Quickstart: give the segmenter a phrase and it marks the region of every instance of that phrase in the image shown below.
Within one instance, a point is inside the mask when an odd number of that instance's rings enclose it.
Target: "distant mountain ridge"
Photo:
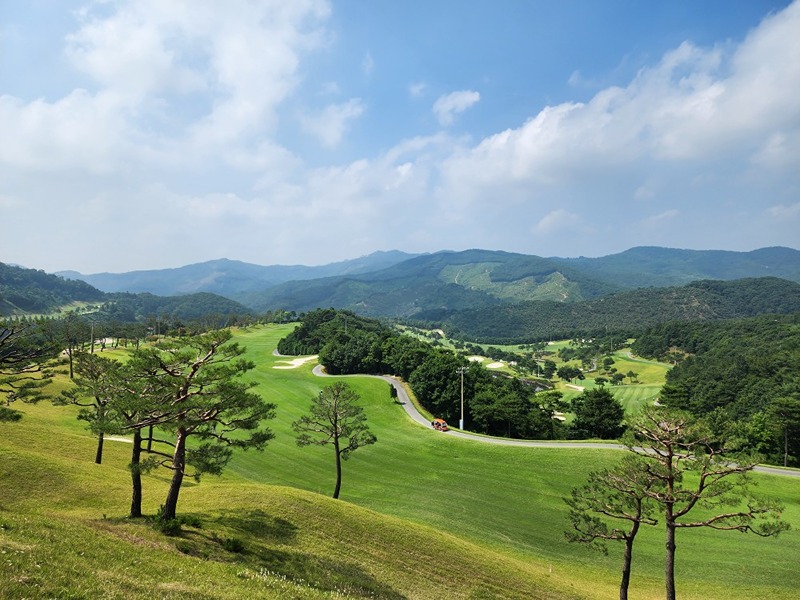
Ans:
[[[82,280],[105,292],[146,292],[165,296],[201,292],[210,292],[229,297],[255,290],[263,290],[288,281],[315,279],[332,276],[363,273],[387,267],[417,255],[398,251],[374,252],[359,258],[319,266],[285,265],[263,266],[224,258],[175,268],[114,273],[81,274],[75,271],[63,271],[54,273],[64,278]]]
[[[472,250],[421,255],[375,272],[305,281],[287,282],[262,291],[235,297],[239,301],[257,311],[281,308],[301,312],[320,307],[344,308],[367,316],[412,318],[418,315],[448,314],[457,310],[475,309],[533,301],[576,302],[598,298],[617,292],[647,287],[673,287],[705,279],[726,280],[772,276],[800,283],[800,251],[787,248],[770,248],[750,252],[694,251],[644,247],[601,258],[549,258],[498,251]]]
[[[205,292],[166,297],[146,293],[108,293],[100,291],[84,281],[69,279],[42,271],[0,263],[0,317],[19,317],[34,314],[57,314],[77,303],[92,306],[92,313],[95,318],[126,322],[140,321],[150,316],[162,316],[180,320],[192,320],[214,315],[248,315],[251,311],[246,307],[226,297]]]
[[[617,292],[641,288],[683,286],[697,280],[728,280],[771,276],[800,283],[800,251],[781,247],[764,248],[748,252],[637,247],[620,253],[596,258],[549,258],[508,252],[476,249],[416,255],[398,251],[378,252],[361,258],[314,267],[298,266],[261,266],[223,259],[171,269],[112,274],[82,275],[68,271],[60,274],[83,280],[104,291],[147,292],[165,296],[209,291],[231,299],[259,312],[281,309],[303,312],[320,307],[344,308],[373,317],[403,317],[428,316],[533,301],[576,302],[598,298]]]
[[[728,280],[756,277],[777,277],[800,283],[800,251],[784,247],[769,247],[746,252],[711,250],[704,251],[643,246],[635,247],[621,253],[598,258],[577,258],[555,259],[576,269],[599,278],[609,283],[627,288],[675,286],[703,279]]]

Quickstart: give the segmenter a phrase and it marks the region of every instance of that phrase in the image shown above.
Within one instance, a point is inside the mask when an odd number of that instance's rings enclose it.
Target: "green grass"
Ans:
[[[187,529],[184,538],[166,538],[142,524],[123,520],[128,501],[127,444],[109,442],[105,465],[92,465],[94,441],[74,418],[74,410],[44,405],[23,408],[27,415],[20,423],[0,425],[0,549],[17,554],[10,566],[0,562],[0,597],[98,597],[97,589],[109,589],[108,597],[133,597],[145,587],[167,597],[331,597],[337,587],[356,597],[461,598],[616,598],[621,548],[613,545],[607,557],[565,541],[566,511],[562,498],[590,472],[619,459],[619,451],[509,448],[456,439],[415,425],[389,396],[387,383],[366,377],[346,378],[361,396],[377,444],[357,450],[345,464],[341,502],[328,499],[334,484],[333,456],[328,448],[298,448],[290,424],[306,411],[321,387],[335,380],[313,377],[311,363],[292,370],[275,369],[274,347],[289,327],[275,325],[236,333],[259,368],[252,375],[263,395],[279,406],[272,426],[277,436],[263,453],[238,453],[223,476],[186,484],[178,509],[202,519],[202,530]],[[678,590],[681,598],[794,598],[800,581],[791,557],[800,555],[800,534],[795,529],[777,539],[706,530],[683,530],[678,537]],[[632,589],[633,598],[662,598],[663,535],[660,528],[645,528],[636,543]],[[762,492],[781,497],[787,505],[783,518],[800,528],[800,504],[796,479],[757,475]],[[166,494],[166,472],[145,479],[145,512],[153,515]],[[219,540],[239,540],[245,551],[228,552]],[[79,555],[91,548],[90,561]]]
[[[438,526],[503,552],[558,569],[573,570],[579,565],[605,573],[605,585],[615,586],[619,549],[613,549],[609,559],[563,541],[566,514],[561,498],[582,482],[588,472],[618,458],[618,453],[592,450],[537,450],[489,446],[474,442],[456,440],[413,424],[389,398],[385,383],[367,378],[347,378],[365,400],[371,427],[378,437],[377,445],[357,451],[344,468],[343,498],[388,514]],[[800,551],[800,538],[793,532],[775,541],[736,534],[691,530],[682,537],[702,540],[725,549],[719,556],[701,560],[687,556],[679,566],[684,586],[696,582],[725,587],[731,578],[743,585],[754,579],[742,571],[715,575],[703,566],[735,559],[746,565],[753,564],[749,554],[771,554],[775,562],[788,547]],[[233,468],[238,473],[258,481],[299,486],[329,494],[333,485],[332,458],[324,449],[296,449],[289,429],[277,429],[276,455],[297,457],[284,467],[273,460],[265,471],[258,471],[264,456],[246,455]],[[329,383],[310,376],[311,364],[300,369],[281,372],[278,377],[264,376],[264,393],[288,398],[279,411],[291,411],[287,421],[302,413],[320,386]],[[648,589],[660,589],[663,542],[659,530],[648,530],[638,551],[648,558],[638,568],[638,575],[646,578]],[[648,400],[658,385],[624,385],[615,390],[631,408]],[[272,342],[267,344],[263,332],[251,331],[240,338],[266,366],[270,363]],[[783,497],[791,501],[786,514],[800,523],[796,496],[790,494],[797,481],[781,481]],[[776,595],[786,594],[800,579],[788,571],[776,576]],[[645,368],[634,368],[644,380]],[[653,367],[665,372],[665,366],[654,363]],[[752,597],[750,591],[738,597]],[[729,547],[736,548],[733,559]],[[258,340],[259,348],[249,340]]]

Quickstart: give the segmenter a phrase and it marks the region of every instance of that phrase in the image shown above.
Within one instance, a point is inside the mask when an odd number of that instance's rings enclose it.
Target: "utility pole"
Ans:
[[[461,413],[459,423],[459,429],[464,430],[464,374],[467,370],[467,367],[463,366],[456,370],[461,376]]]

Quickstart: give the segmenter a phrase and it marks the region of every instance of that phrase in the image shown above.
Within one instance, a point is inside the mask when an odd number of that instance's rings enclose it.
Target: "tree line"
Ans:
[[[800,313],[789,315],[774,315],[710,323],[668,323],[644,332],[631,347],[639,355],[672,361],[676,365],[668,372],[660,400],[662,404],[708,419],[720,435],[735,435],[750,449],[763,455],[772,463],[796,466],[800,464]]]
[[[563,401],[561,392],[544,389],[532,378],[511,377],[493,372],[476,361],[470,361],[464,356],[412,336],[402,334],[379,321],[358,316],[352,312],[330,308],[312,311],[304,315],[299,326],[278,344],[278,351],[284,354],[318,354],[320,363],[332,374],[391,374],[406,380],[418,400],[430,413],[451,423],[459,422],[462,417],[461,388],[469,401],[462,406],[465,429],[488,434],[516,438],[541,439],[586,438],[615,438],[622,432],[623,408],[607,389],[587,390],[570,404]],[[568,410],[576,414],[576,419],[570,427],[555,418],[556,414]]]

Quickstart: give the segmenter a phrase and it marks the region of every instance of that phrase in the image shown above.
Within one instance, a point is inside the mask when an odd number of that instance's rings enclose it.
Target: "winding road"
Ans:
[[[615,443],[585,442],[545,441],[519,440],[487,436],[451,429],[440,434],[491,444],[535,448],[559,448],[621,450],[627,449],[624,445]],[[398,402],[412,420],[427,428],[431,427],[431,422],[417,410],[400,381],[393,377],[380,375],[343,375],[346,377],[350,376],[359,377],[367,376],[380,378],[392,385],[396,391]],[[794,469],[784,469],[776,467],[757,465],[753,470],[762,473],[794,477],[800,477],[800,470]],[[317,364],[312,371],[314,375],[322,377],[332,377],[324,371],[323,365]]]

